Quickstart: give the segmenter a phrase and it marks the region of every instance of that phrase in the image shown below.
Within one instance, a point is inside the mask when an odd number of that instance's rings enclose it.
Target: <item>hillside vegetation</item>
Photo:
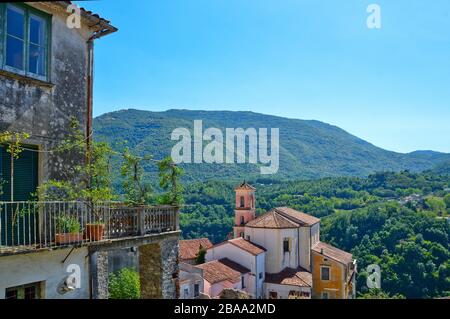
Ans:
[[[174,128],[187,128],[192,131],[194,120],[203,120],[203,131],[210,127],[220,128],[225,136],[225,128],[279,128],[280,136],[280,167],[278,173],[269,177],[275,178],[308,179],[342,176],[364,176],[379,171],[395,171],[408,170],[416,172],[432,168],[437,164],[450,160],[450,154],[446,154],[428,151],[422,151],[404,154],[384,150],[356,137],[337,127],[319,121],[291,119],[249,112],[170,110],[163,112],[140,111],[131,109],[105,114],[96,118],[94,122],[96,140],[106,141],[117,150],[123,149],[125,143],[135,155],[151,154],[159,160],[171,154],[171,148],[176,142],[169,139]],[[185,171],[184,180],[190,182],[211,179],[240,179],[259,176],[260,172],[258,164],[206,164],[182,164]],[[149,176],[155,176],[154,167],[150,164],[144,168]]]
[[[410,298],[428,298],[450,295],[450,224],[446,219],[450,214],[450,175],[440,175],[433,172],[415,173],[405,171],[398,173],[377,173],[365,178],[350,177],[328,178],[312,181],[276,181],[257,180],[251,181],[257,189],[257,211],[258,215],[274,207],[281,206],[288,206],[321,218],[321,239],[353,253],[358,260],[359,273],[357,290],[359,294],[367,292],[365,267],[374,262],[382,267],[382,289],[390,295],[400,295]],[[186,204],[181,213],[181,226],[184,238],[208,237],[214,242],[221,242],[233,228],[233,183],[229,182],[210,181],[188,185],[185,197]]]

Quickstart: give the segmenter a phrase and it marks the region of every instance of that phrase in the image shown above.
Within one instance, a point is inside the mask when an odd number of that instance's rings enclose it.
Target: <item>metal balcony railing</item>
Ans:
[[[0,254],[45,248],[79,245],[83,245],[106,240],[134,237],[179,230],[178,208],[173,206],[142,206],[132,207],[114,203],[93,204],[85,202],[74,201],[76,202],[0,202]]]

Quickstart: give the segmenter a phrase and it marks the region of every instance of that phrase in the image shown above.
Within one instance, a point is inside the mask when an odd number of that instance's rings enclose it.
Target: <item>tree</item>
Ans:
[[[440,215],[441,215],[446,212],[446,206],[445,201],[437,197],[430,197],[425,200],[426,205],[434,212]]]
[[[142,161],[147,161],[152,159],[152,156],[139,157],[134,155],[126,148],[122,155],[123,157],[123,163],[121,169],[121,174],[123,178],[122,186],[124,191],[125,201],[130,204],[142,205],[151,203],[153,199],[152,188],[150,184],[144,181],[144,171],[142,165]]]
[[[45,201],[60,200],[72,201],[81,200],[93,203],[98,203],[110,201],[115,198],[111,186],[110,161],[113,151],[107,143],[103,142],[95,142],[91,143],[89,149],[86,144],[86,139],[83,134],[76,119],[71,119],[71,130],[68,136],[54,151],[58,155],[67,156],[80,162],[76,165],[68,165],[60,172],[63,178],[58,180],[49,180],[38,187],[38,198]]]
[[[158,163],[159,171],[159,176],[160,180],[159,185],[166,193],[159,197],[158,202],[161,204],[173,205],[178,206],[183,203],[183,189],[179,182],[179,178],[183,175],[183,170],[174,163],[171,157],[167,157]]]
[[[197,265],[205,263],[205,257],[207,252],[206,248],[205,248],[201,245],[200,244],[198,253],[196,255],[195,262]]]
[[[371,289],[366,293],[362,294],[357,298],[360,299],[404,299],[406,298],[402,295],[398,294],[391,296],[387,293],[379,289],[373,288],[375,289]]]
[[[140,299],[140,283],[139,274],[134,269],[128,268],[122,268],[117,274],[111,273],[109,276],[108,290],[110,299]]]

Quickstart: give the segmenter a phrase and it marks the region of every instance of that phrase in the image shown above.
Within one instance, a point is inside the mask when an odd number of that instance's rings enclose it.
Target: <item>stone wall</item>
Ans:
[[[170,299],[176,299],[178,295],[178,238],[174,239],[167,239],[158,243],[141,246],[139,248],[139,265],[141,285],[141,298],[146,299],[153,299],[157,298]]]
[[[46,6],[37,3],[33,6],[52,15],[51,32],[50,67],[48,81],[39,81],[9,72],[0,70],[0,132],[7,130],[17,132],[26,132],[32,136],[26,143],[38,146],[43,150],[49,150],[54,148],[66,137],[69,130],[71,118],[77,119],[84,133],[88,116],[87,111],[88,40],[92,33],[84,23],[81,29],[69,29],[66,25],[67,14],[63,12],[52,11]],[[78,164],[76,158],[49,153],[40,153],[40,180],[61,178],[61,172],[65,166],[72,166]]]

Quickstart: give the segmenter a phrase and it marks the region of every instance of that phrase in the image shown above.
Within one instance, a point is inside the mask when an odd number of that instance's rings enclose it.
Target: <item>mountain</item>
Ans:
[[[214,178],[237,179],[257,177],[269,178],[303,178],[308,179],[332,176],[364,176],[377,171],[399,171],[403,170],[420,171],[433,168],[437,165],[450,160],[450,154],[427,151],[418,151],[406,154],[388,151],[373,145],[335,126],[314,120],[306,120],[292,119],[250,112],[213,111],[173,110],[155,112],[127,109],[102,115],[94,119],[95,139],[109,142],[117,150],[124,148],[123,140],[136,155],[148,153],[159,159],[170,155],[172,146],[178,142],[170,140],[172,131],[176,128],[187,128],[193,133],[193,120],[203,120],[203,132],[210,127],[220,128],[225,136],[225,128],[279,128],[280,161],[278,174],[272,175],[260,175],[259,164],[181,164],[185,171],[185,181],[196,181]],[[145,169],[150,174],[154,174],[155,168],[152,163],[147,163]]]

